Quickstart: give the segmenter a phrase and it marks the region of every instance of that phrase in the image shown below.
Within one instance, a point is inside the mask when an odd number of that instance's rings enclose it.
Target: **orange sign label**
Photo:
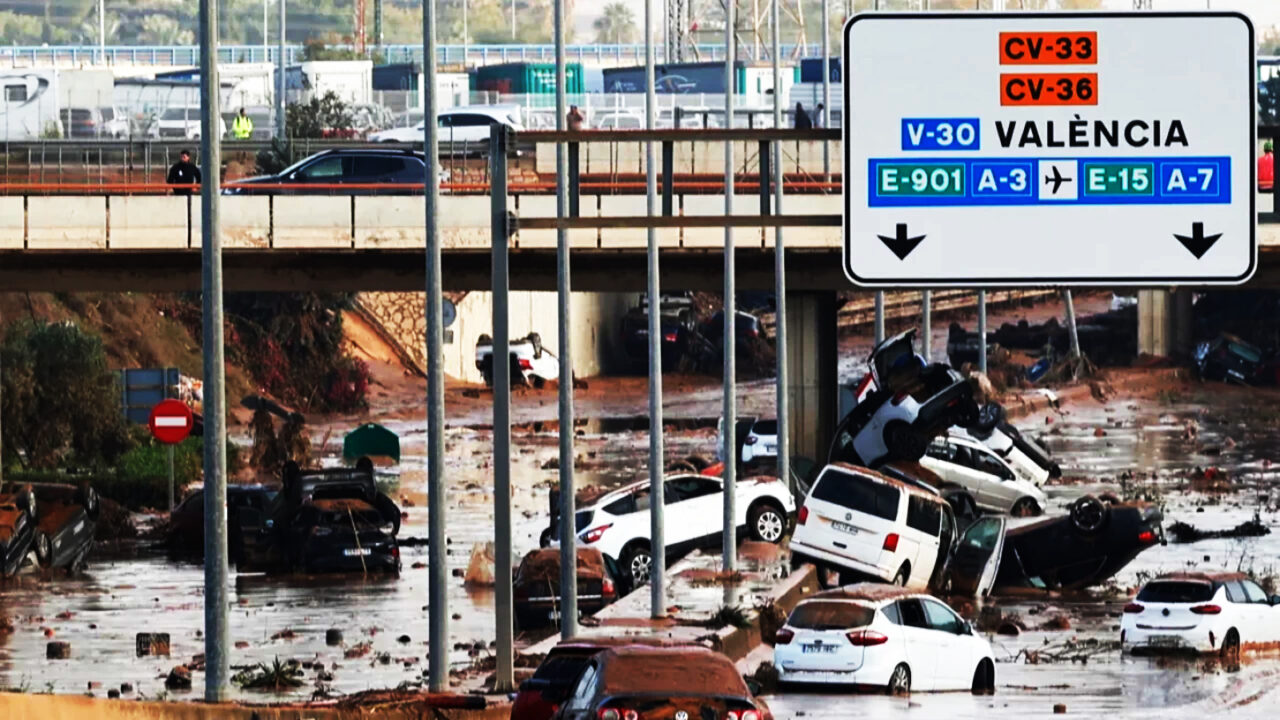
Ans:
[[[1098,82],[1096,73],[1061,74],[1053,73],[1007,73],[1000,76],[1001,106],[1024,106],[1097,105]]]
[[[1049,65],[1072,64],[1097,64],[1097,32],[1090,31],[1069,33],[1017,32],[1003,32],[999,33],[1000,53],[1000,65]]]

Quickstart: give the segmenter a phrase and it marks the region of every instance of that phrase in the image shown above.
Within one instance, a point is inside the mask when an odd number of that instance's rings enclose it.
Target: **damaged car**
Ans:
[[[992,512],[1009,514],[1016,517],[1040,516],[1047,504],[1047,496],[1034,483],[1021,478],[1008,463],[982,444],[966,436],[950,434],[933,440],[919,464],[934,472],[946,482],[965,488],[981,509]]]
[[[539,334],[535,332],[509,342],[510,377],[512,384],[529,386],[540,389],[549,381],[558,379],[560,371],[559,361],[552,353],[544,348]],[[476,348],[476,366],[481,372],[486,386],[492,387],[494,382],[493,349],[493,341],[490,335],[480,335]]]
[[[952,368],[940,363],[929,364],[913,350],[916,330],[912,329],[885,340],[874,348],[869,358],[870,371],[855,392],[861,399],[839,424],[827,459],[828,463],[845,462],[872,468],[888,460],[917,461],[923,456],[930,441],[954,425],[967,426],[977,421],[979,409],[975,401],[972,384]]]
[[[1267,380],[1266,367],[1262,350],[1240,338],[1223,332],[1215,340],[1199,343],[1192,356],[1201,380],[1217,381],[1250,385],[1264,384]]]
[[[399,574],[400,554],[397,538],[401,517],[399,507],[376,487],[372,461],[362,457],[355,468],[323,469],[302,469],[292,462],[286,464],[283,473],[283,489],[263,512],[251,507],[241,508],[238,513],[245,563],[270,569],[308,573],[349,572]]]
[[[556,548],[541,548],[530,552],[524,557],[515,573],[513,585],[515,624],[522,630],[558,624],[560,619],[560,587],[561,573],[560,550]],[[594,615],[630,591],[629,578],[623,578],[616,564],[595,548],[581,547],[577,549],[578,612],[583,615]]]
[[[1122,650],[1134,654],[1164,651],[1182,651],[1205,654],[1220,653],[1224,659],[1236,660],[1242,650],[1271,648],[1280,642],[1280,595],[1269,595],[1247,574],[1218,572],[1180,572],[1160,576],[1146,583],[1131,602],[1125,605],[1120,637]]]
[[[6,576],[15,574],[29,551],[34,550],[38,565],[43,569],[60,569],[74,571],[82,568],[93,544],[100,508],[100,500],[96,490],[88,484],[77,485],[53,483],[0,486],[0,540],[4,545],[2,570]]]

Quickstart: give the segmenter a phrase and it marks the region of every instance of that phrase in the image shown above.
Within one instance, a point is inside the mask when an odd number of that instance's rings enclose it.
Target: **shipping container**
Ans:
[[[482,66],[475,69],[472,76],[473,81],[472,90],[480,92],[490,92],[505,95],[554,95],[556,91],[556,66],[552,63],[508,63],[504,64]],[[583,66],[579,63],[566,63],[566,94],[577,95],[583,93]]]

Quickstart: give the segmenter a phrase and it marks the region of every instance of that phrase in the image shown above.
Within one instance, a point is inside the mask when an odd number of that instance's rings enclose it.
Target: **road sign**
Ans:
[[[860,285],[1161,285],[1179,283],[1243,283],[1256,269],[1254,29],[1245,15],[1228,12],[1164,13],[1071,13],[859,14],[844,29],[845,265],[847,276]]]
[[[176,444],[182,442],[190,433],[194,424],[193,415],[189,407],[181,401],[171,399],[167,399],[154,406],[151,412],[149,420],[149,427],[154,437],[161,442],[169,444]]]

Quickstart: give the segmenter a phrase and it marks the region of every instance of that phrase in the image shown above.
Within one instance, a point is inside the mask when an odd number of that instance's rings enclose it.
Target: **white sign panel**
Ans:
[[[859,14],[844,29],[845,271],[860,285],[958,285],[1243,283],[1255,270],[1255,106],[1254,29],[1246,16],[1227,12],[1149,13]]]

